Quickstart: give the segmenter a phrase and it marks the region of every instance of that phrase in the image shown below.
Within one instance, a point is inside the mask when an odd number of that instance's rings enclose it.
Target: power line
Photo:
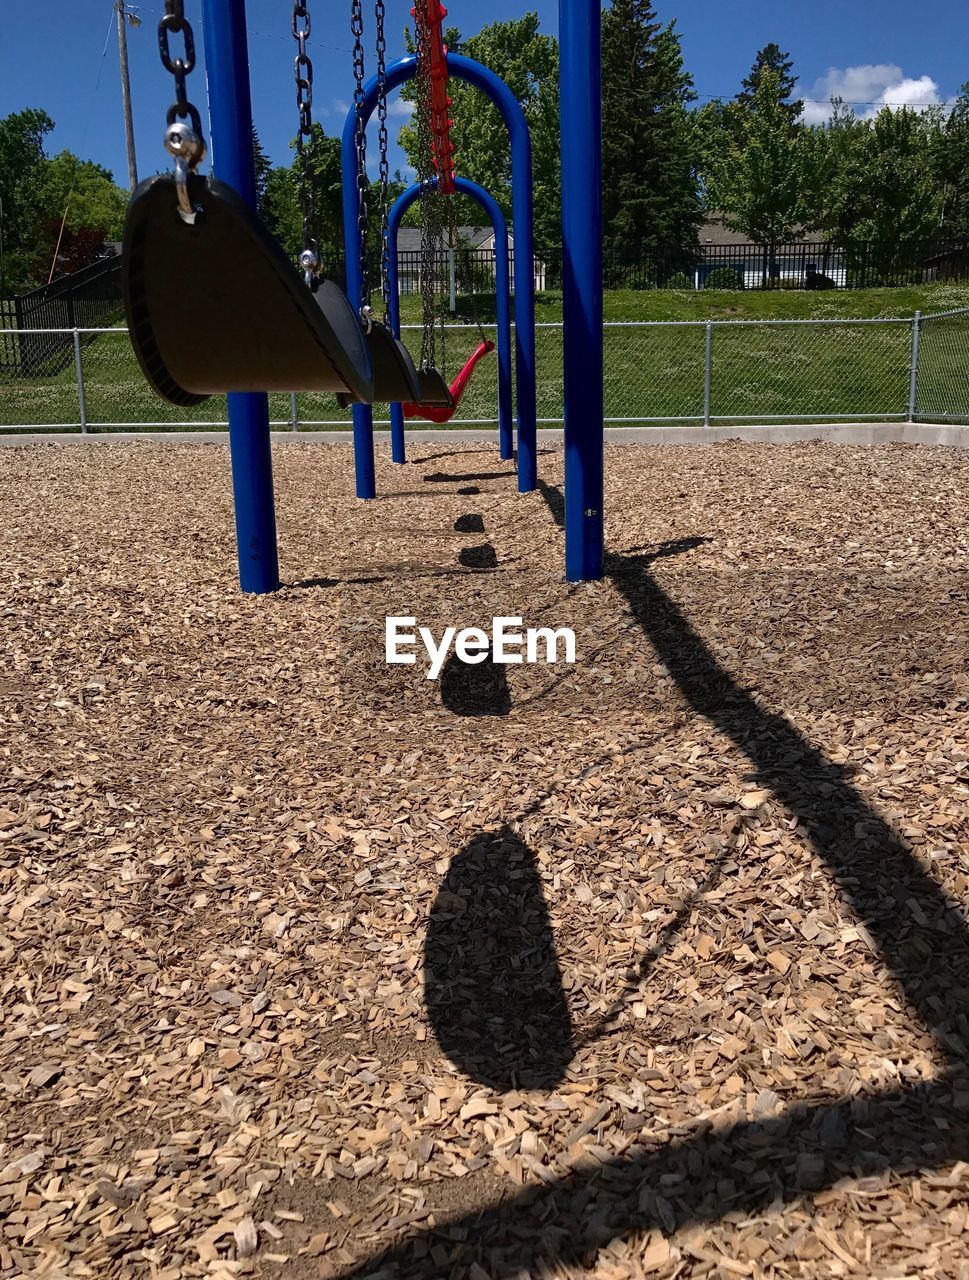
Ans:
[[[247,35],[262,39],[281,40],[290,43],[292,38],[290,34],[283,35],[255,30],[247,27]],[[348,46],[336,46],[317,40],[314,35],[311,40],[314,46],[332,51],[350,54],[354,51]],[[163,11],[147,6],[135,3],[129,3],[129,9],[161,16]],[[201,15],[186,14],[190,21],[196,24],[202,24]]]
[[[795,101],[799,101],[806,105],[814,105],[829,106],[835,99],[846,106],[868,106],[915,107],[928,108],[947,105],[939,101],[931,102],[912,102],[908,101],[890,102],[883,99],[871,100],[844,100],[836,94],[824,99],[802,98],[796,98]],[[697,94],[696,99],[704,101],[725,101],[732,100],[737,95],[733,94]]]

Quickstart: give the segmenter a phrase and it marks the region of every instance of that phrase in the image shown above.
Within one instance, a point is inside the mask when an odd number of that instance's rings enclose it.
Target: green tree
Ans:
[[[535,239],[540,246],[560,243],[560,165],[558,123],[558,45],[554,37],[541,33],[537,13],[528,13],[519,19],[490,23],[464,42],[454,28],[444,33],[448,47],[477,60],[503,78],[522,105],[532,138],[534,191]],[[497,109],[484,94],[458,80],[449,82],[458,172],[487,189],[511,218],[511,156],[507,129]],[[418,169],[417,125],[413,119],[401,129],[399,139],[412,167]],[[415,88],[412,83],[402,90],[403,99],[415,102]],[[479,211],[463,215],[480,222]],[[408,46],[413,50],[413,38],[407,33]]]
[[[265,180],[265,186],[260,209],[261,216],[268,230],[275,236],[290,258],[296,261],[302,249],[302,218],[295,176],[294,166],[278,166],[270,169]]]
[[[680,250],[689,256],[695,248],[702,214],[688,104],[695,98],[691,76],[684,68],[679,38],[674,22],[664,26],[656,18],[652,0],[615,0],[603,14],[602,37],[603,92],[603,210],[607,253],[639,259],[644,251]]]
[[[938,237],[943,218],[945,195],[933,170],[931,134],[936,124],[912,110],[883,108],[873,121],[865,121],[854,127],[842,125],[842,137],[837,130],[829,130],[828,145],[841,147],[829,164],[830,186],[821,221],[825,236],[845,247],[869,245],[869,261],[876,271],[887,267],[901,254],[911,253]]]
[[[43,209],[41,187],[45,162],[44,140],[55,124],[45,111],[29,109],[0,118],[0,199],[3,211],[3,258],[0,294],[10,294],[23,291],[34,283],[37,232]]]
[[[82,160],[67,150],[46,161],[42,168],[40,185],[41,205],[46,217],[62,217],[67,214],[66,225],[71,228],[88,227],[102,229],[106,240],[119,240],[122,235],[129,194],[114,183],[112,172],[91,161]]]
[[[303,173],[303,165],[306,165],[312,189],[322,252],[343,249],[341,144],[339,138],[327,136],[320,123],[314,123],[312,143],[307,149],[305,162],[297,155],[293,166],[294,180],[298,192]],[[302,243],[302,230],[298,235]]]
[[[756,101],[757,91],[765,72],[774,75],[777,79],[779,99],[791,125],[795,124],[802,114],[804,105],[803,100],[793,100],[792,96],[797,84],[797,78],[793,73],[793,61],[788,53],[781,50],[777,43],[771,42],[758,51],[749,74],[742,82],[743,89],[736,99],[743,107],[752,108]]]
[[[728,132],[734,136],[709,176],[709,198],[712,205],[722,211],[725,224],[764,247],[764,285],[769,283],[771,265],[776,249],[799,234],[805,214],[804,192],[811,188],[810,174],[813,161],[805,129],[791,129],[779,79],[775,72],[766,71],[761,75],[752,105],[746,108],[735,102],[730,109],[733,115]]]
[[[79,269],[104,256],[106,243],[121,240],[129,193],[116,185],[110,171],[94,162],[82,160],[69,150],[44,161],[41,167],[39,185],[39,216],[35,234],[38,282],[46,281],[53,267],[55,276]]]
[[[845,186],[869,127],[840,99],[832,99],[832,115],[827,124],[807,129],[804,135],[804,145],[807,158],[803,193],[803,217],[805,226],[830,242],[839,242],[844,234],[840,212],[844,200]]]
[[[265,151],[255,125],[252,126],[253,156],[256,188],[257,208],[260,216],[265,222],[266,218],[266,205],[268,185],[273,168],[272,162]]]
[[[941,191],[942,202],[939,229],[942,236],[952,241],[969,239],[969,81],[963,87],[951,111],[933,134],[931,150],[932,168]]]

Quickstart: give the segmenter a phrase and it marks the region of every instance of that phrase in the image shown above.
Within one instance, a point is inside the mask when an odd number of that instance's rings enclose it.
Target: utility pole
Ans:
[[[5,252],[4,241],[4,209],[2,196],[0,196],[0,298],[4,298],[6,294]]]
[[[140,19],[126,11],[125,0],[115,0],[118,34],[122,95],[130,190],[134,190],[138,183],[137,167],[132,109],[126,26],[126,21],[130,21],[134,27],[140,26]]]

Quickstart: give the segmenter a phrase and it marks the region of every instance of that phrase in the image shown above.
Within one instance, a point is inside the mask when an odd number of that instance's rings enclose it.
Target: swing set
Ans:
[[[495,349],[478,320],[473,281],[467,291],[480,339],[449,386],[437,365],[446,359],[436,263],[456,238],[455,198],[464,180],[457,178],[448,80],[455,74],[490,95],[510,130],[516,248],[514,275],[519,490],[536,488],[534,318],[530,143],[522,109],[506,85],[486,67],[448,51],[441,30],[446,11],[438,0],[414,0],[417,54],[386,64],[385,0],[374,0],[376,76],[365,82],[363,0],[351,0],[354,94],[342,141],[346,291],[324,275],[310,165],[314,140],[310,0],[294,0],[292,13],[298,129],[296,137],[303,246],[298,271],[256,215],[245,0],[202,0],[211,129],[218,177],[198,173],[206,153],[201,114],[188,95],[188,79],[196,65],[194,34],[181,0],[166,0],[158,34],[163,67],[174,77],[175,101],[168,111],[165,143],[175,169],[140,184],[129,205],[123,249],[123,295],[134,350],[148,383],[172,404],[192,408],[213,394],[227,394],[242,589],[262,593],[279,587],[267,392],[330,392],[353,410],[357,496],[375,497],[372,404],[389,402],[402,453],[403,419],[451,422],[478,366]],[[602,576],[602,340],[601,325],[599,12],[596,0],[559,0],[562,83],[566,498],[566,573],[570,580]],[[400,338],[396,272],[390,240],[388,94],[412,77],[416,80],[423,324],[418,364]],[[380,320],[374,314],[367,242],[368,208],[375,185],[380,227]],[[367,174],[367,125],[375,108],[378,116],[379,181],[372,185]],[[510,358],[499,315],[499,383],[510,391]],[[570,373],[570,350],[584,362],[580,377]],[[172,52],[172,37],[181,37],[182,52]]]

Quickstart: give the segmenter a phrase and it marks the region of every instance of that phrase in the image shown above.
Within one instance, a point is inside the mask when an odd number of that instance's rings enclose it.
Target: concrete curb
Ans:
[[[781,444],[818,440],[857,445],[897,443],[969,448],[969,425],[894,422],[879,423],[769,424],[706,427],[666,425],[604,428],[606,443],[704,446],[732,440],[770,444]],[[119,432],[90,434],[51,432],[14,435],[0,433],[0,447],[23,447],[41,444],[74,445],[113,445],[146,442],[173,444],[196,444],[227,445],[227,431],[182,431],[178,432]],[[488,442],[497,446],[496,430],[456,429],[446,430],[417,429],[407,431],[407,440],[413,443],[454,444]],[[273,444],[316,444],[352,446],[350,431],[273,431]],[[562,428],[538,429],[538,440],[544,447],[562,445]],[[390,432],[378,430],[374,434],[377,445],[390,445]]]

